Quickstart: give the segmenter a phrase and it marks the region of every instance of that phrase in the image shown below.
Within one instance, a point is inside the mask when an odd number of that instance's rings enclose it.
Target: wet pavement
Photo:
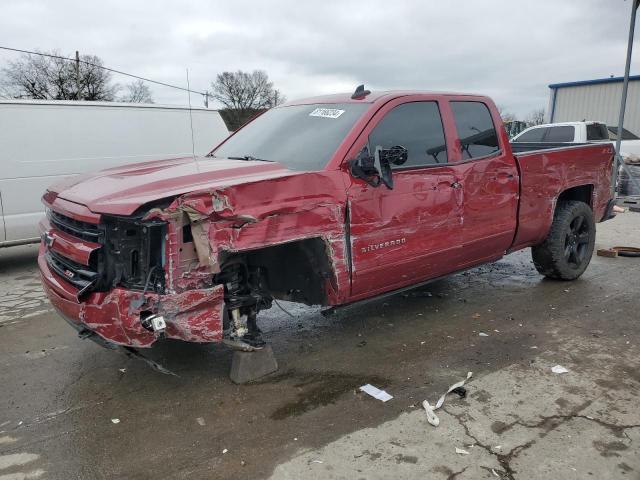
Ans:
[[[596,478],[640,479],[640,334],[638,330],[640,259],[595,258],[583,278],[572,283],[543,280],[532,267],[529,250],[416,290],[324,317],[318,309],[283,303],[294,319],[276,307],[260,316],[261,324],[277,355],[280,371],[254,384],[239,386],[227,379],[232,353],[225,348],[168,341],[153,348],[148,354],[179,376],[161,375],[143,363],[77,338],[72,329],[51,311],[40,290],[35,266],[36,246],[0,249],[0,480],[39,478],[63,479],[256,478],[470,478]],[[627,213],[599,226],[598,247],[640,246],[640,215]],[[467,397],[449,396],[438,414],[442,423],[437,429],[428,424],[420,405],[424,398],[432,403],[453,383],[465,377],[472,370]],[[385,404],[356,390],[367,382],[386,390],[395,397]],[[559,363],[570,373],[553,374],[550,369]],[[455,454],[456,446],[470,454]]]

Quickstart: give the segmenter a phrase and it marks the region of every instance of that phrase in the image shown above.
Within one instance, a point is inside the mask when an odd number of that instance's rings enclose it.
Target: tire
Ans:
[[[538,272],[549,278],[561,280],[575,280],[585,271],[590,262],[594,249],[596,228],[592,210],[586,203],[578,201],[562,201],[557,204],[552,224],[548,235],[544,242],[532,248],[532,256],[534,264]]]

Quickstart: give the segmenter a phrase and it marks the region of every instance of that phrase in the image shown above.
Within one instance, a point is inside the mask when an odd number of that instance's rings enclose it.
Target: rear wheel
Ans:
[[[554,219],[548,235],[544,242],[539,245],[532,247],[532,255],[535,266],[538,272],[550,278],[565,280],[573,280],[579,277],[587,268],[594,250],[596,229],[591,208],[583,202],[577,201],[565,201],[558,204],[554,215]]]

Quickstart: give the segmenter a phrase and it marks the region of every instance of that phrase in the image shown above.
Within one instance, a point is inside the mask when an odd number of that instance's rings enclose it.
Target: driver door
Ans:
[[[352,285],[353,299],[396,289],[445,274],[454,269],[459,264],[462,223],[462,192],[454,171],[447,165],[448,153],[438,101],[416,101],[413,96],[411,102],[398,99],[386,105],[376,115],[354,145],[348,158],[354,158],[365,145],[373,153],[378,145],[386,149],[398,145],[407,148],[409,159],[401,166],[392,165],[393,190],[382,184],[374,187],[361,179],[351,177],[351,184],[348,190]]]

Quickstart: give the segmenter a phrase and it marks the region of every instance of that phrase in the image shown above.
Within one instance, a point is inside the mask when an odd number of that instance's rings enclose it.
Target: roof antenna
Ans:
[[[365,84],[360,84],[356,89],[353,94],[352,93],[351,99],[362,99],[371,93],[370,90],[365,90],[364,85]]]
[[[195,154],[195,150],[194,133],[193,128],[192,109],[190,96],[191,90],[190,91],[189,71],[187,67],[186,71],[187,83],[188,100],[189,110],[190,128],[191,132],[192,148],[192,156],[194,161],[196,165],[197,172],[200,173],[199,164],[198,160]]]

